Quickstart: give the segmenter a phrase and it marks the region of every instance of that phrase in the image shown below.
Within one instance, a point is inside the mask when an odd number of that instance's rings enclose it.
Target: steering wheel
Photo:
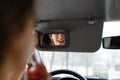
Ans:
[[[76,78],[79,78],[77,79],[79,80],[83,80],[87,80],[87,79],[75,72],[70,70],[65,70],[61,69],[63,70],[57,70],[50,72],[51,76],[57,75],[60,74],[69,74],[75,76],[73,77],[77,77],[75,78],[71,78],[67,77],[61,78],[58,80],[69,80],[67,79],[72,80],[77,80]]]

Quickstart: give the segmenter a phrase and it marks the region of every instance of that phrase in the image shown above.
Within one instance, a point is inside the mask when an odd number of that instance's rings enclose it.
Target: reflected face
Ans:
[[[59,45],[64,46],[65,44],[65,35],[63,34],[51,34],[51,38],[55,46],[61,46]]]

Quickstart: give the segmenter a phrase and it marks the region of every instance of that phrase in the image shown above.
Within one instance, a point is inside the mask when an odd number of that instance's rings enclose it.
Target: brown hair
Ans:
[[[6,49],[10,42],[9,40],[13,37],[14,37],[14,35],[19,33],[23,31],[21,30],[24,30],[25,26],[24,27],[25,23],[25,19],[27,15],[32,14],[33,10],[33,8],[34,0],[0,0],[0,61],[1,59],[4,55],[7,55],[5,54],[4,53],[5,49]]]

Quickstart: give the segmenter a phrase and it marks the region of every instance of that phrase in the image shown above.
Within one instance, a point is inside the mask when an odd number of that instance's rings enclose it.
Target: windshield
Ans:
[[[47,69],[49,72],[54,70],[63,69],[68,69],[76,72],[82,75],[82,76],[91,77],[105,78],[106,80],[106,78],[113,79],[120,79],[120,50],[113,50],[103,49],[101,45],[101,48],[96,52],[92,53],[72,52],[47,52],[39,51],[40,54],[43,61],[47,68]],[[104,25],[103,33],[103,37],[112,36],[120,35],[120,22],[105,22]],[[38,53],[37,55],[39,55]]]

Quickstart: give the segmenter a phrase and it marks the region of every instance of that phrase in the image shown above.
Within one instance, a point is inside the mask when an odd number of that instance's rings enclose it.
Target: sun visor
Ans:
[[[39,48],[39,50],[52,51],[62,51],[77,52],[94,52],[98,50],[100,48],[102,35],[103,25],[103,20],[94,20],[96,21],[92,24],[91,24],[86,20],[82,20],[84,21],[72,21],[56,22],[44,22],[39,24],[37,28],[37,31],[40,32],[45,30],[49,30],[47,31],[51,30],[53,32],[57,30],[62,30],[66,31],[67,35],[68,33],[68,38],[66,39],[67,45],[66,43],[67,47],[59,47],[55,48],[57,47],[50,48],[52,47],[46,48]],[[58,32],[59,34],[59,31]]]

